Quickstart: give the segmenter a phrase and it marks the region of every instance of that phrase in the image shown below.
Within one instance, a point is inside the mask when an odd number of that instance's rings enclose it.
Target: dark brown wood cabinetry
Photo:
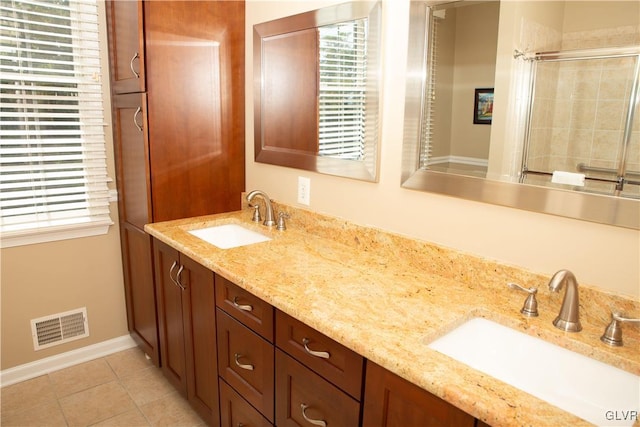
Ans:
[[[278,426],[286,427],[315,425],[358,426],[360,418],[360,402],[340,390],[325,379],[312,371],[295,359],[285,353],[281,349],[276,349],[276,422]]]
[[[220,376],[225,382],[231,386],[272,423],[274,419],[274,351],[273,345],[223,311],[217,310],[219,352],[218,359],[218,368]]]
[[[113,100],[113,116],[115,151],[117,167],[117,175],[118,201],[122,255],[129,330],[133,338],[148,356],[153,360],[154,364],[159,365],[159,355],[155,293],[153,281],[153,265],[151,251],[151,238],[143,230],[144,224],[151,221],[150,177],[148,166],[148,141],[146,131],[146,94],[142,93],[116,95]]]
[[[238,393],[222,379],[219,384],[220,392],[221,422],[221,426],[226,427],[236,427],[240,426],[255,427],[271,427],[274,425],[268,420],[256,409],[252,406]]]
[[[358,426],[360,422],[364,358],[310,327],[280,311],[276,311],[276,425],[281,426],[293,426],[322,425]]]
[[[215,307],[214,276],[212,272],[164,243],[154,240],[155,270],[161,355],[163,361],[162,371],[176,389],[180,391],[203,418],[210,424],[217,425],[219,417],[218,403],[216,330]]]
[[[357,400],[361,400],[364,358],[312,328],[280,311],[276,311],[276,342],[278,347]]]
[[[154,239],[153,245],[162,365],[162,372],[209,424],[228,427],[247,426],[296,426],[319,425],[352,427],[427,427],[432,426],[489,427],[461,410],[372,362],[305,324],[279,310],[164,243]]]
[[[146,87],[145,80],[144,23],[143,4],[142,0],[126,1],[106,0],[106,8],[110,56],[110,68],[112,92],[118,94],[123,93],[144,92]]]
[[[144,234],[143,227],[147,223],[235,210],[239,210],[244,186],[244,1],[130,1],[106,0],[113,106],[114,138],[124,274],[129,329],[134,339],[157,365],[161,364],[159,347],[153,277],[153,258],[149,236]]]
[[[426,427],[435,426],[442,427],[446,426],[457,427],[474,427],[476,422],[475,418],[452,405],[385,369],[369,361],[367,367],[364,402],[363,425],[369,427]]]

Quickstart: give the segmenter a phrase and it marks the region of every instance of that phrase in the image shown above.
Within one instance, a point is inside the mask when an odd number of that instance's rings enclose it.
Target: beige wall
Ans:
[[[297,176],[311,177],[311,209],[350,220],[360,224],[369,225],[421,239],[522,267],[532,271],[549,275],[562,268],[568,268],[576,274],[579,282],[629,295],[640,296],[640,235],[638,231],[484,204],[433,194],[408,190],[400,188],[405,70],[406,66],[406,32],[401,30],[408,25],[409,0],[388,0],[383,2],[383,74],[381,133],[381,172],[379,183],[368,183],[253,162],[253,123],[252,24],[338,2],[282,2],[252,1],[247,3],[247,99],[247,185],[248,190],[259,188],[266,191],[272,198],[285,203],[296,204]],[[510,76],[500,75],[508,85]]]
[[[451,131],[451,155],[488,160],[490,139],[492,126],[473,124],[473,101],[476,88],[493,88],[495,76],[496,50],[498,31],[499,2],[486,2],[457,9],[456,32],[453,105],[451,112],[453,125]]]
[[[106,235],[2,249],[0,269],[1,303],[1,369],[3,370],[54,355],[128,334],[119,244],[119,228],[114,224]],[[36,318],[74,309],[86,307],[90,334],[87,338],[37,351],[33,349],[30,320]],[[115,178],[111,134],[110,117],[106,117],[109,124],[105,129],[107,139],[108,173]],[[117,225],[117,205],[111,203],[111,217]],[[107,102],[105,110],[109,116],[110,106]],[[108,74],[103,74],[103,80],[108,80]]]

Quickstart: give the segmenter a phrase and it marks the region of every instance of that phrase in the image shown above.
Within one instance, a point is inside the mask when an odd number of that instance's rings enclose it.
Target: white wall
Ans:
[[[580,282],[628,295],[640,297],[640,235],[638,231],[473,202],[450,197],[404,189],[400,187],[405,73],[409,0],[383,0],[383,77],[381,131],[381,169],[379,183],[363,182],[253,162],[253,64],[252,28],[254,24],[340,2],[323,1],[276,2],[249,0],[246,11],[246,83],[247,123],[246,128],[247,190],[262,189],[277,201],[296,205],[297,176],[311,177],[311,210],[344,218],[359,224],[368,225],[421,239],[525,268],[534,272],[550,275],[560,268],[572,269]]]

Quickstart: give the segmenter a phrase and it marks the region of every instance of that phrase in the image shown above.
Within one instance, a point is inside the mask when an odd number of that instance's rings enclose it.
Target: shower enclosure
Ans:
[[[637,110],[640,103],[640,46],[613,48],[598,48],[538,53],[531,55],[520,55],[531,64],[530,101],[520,182],[549,186],[636,198],[640,198],[640,114]]]

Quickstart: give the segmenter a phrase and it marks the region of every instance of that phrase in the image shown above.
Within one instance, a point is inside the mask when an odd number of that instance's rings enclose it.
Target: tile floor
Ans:
[[[5,427],[15,426],[24,427],[57,426],[119,426],[126,427],[149,426],[205,426],[204,421],[192,410],[187,402],[165,379],[159,369],[153,366],[139,349],[134,348],[5,387],[0,390],[1,407],[0,416],[0,426]]]

